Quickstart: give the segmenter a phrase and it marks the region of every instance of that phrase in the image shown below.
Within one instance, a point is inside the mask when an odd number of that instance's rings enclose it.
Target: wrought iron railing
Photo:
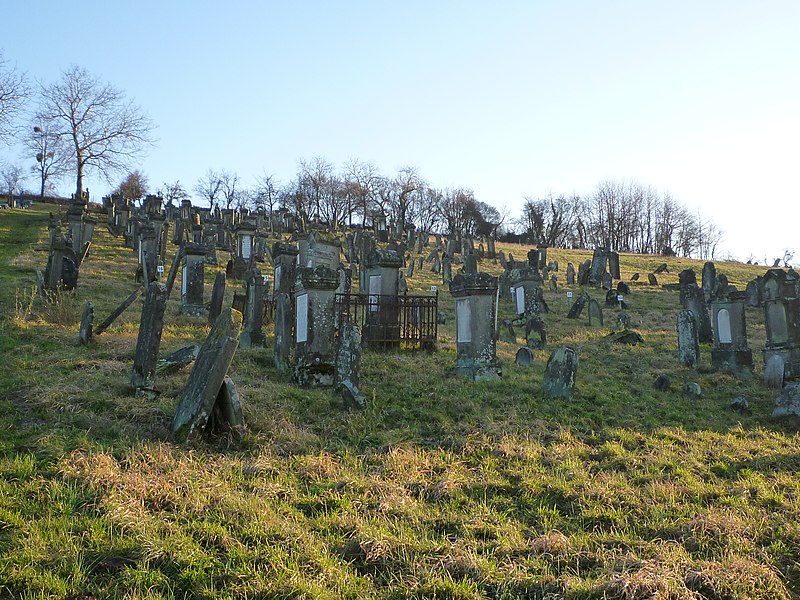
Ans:
[[[338,327],[347,319],[360,326],[362,334],[362,347],[372,349],[419,349],[431,351],[435,350],[438,331],[438,291],[436,295],[428,296],[406,294],[395,296],[390,295],[336,294],[335,305],[337,323]]]

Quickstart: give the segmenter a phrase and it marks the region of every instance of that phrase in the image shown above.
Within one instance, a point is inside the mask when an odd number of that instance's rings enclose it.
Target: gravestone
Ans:
[[[443,285],[449,285],[452,280],[452,262],[449,256],[445,255],[442,260],[442,281]]]
[[[526,319],[526,343],[528,348],[535,349],[542,349],[546,346],[547,338],[544,321],[540,316],[533,314]]]
[[[406,277],[408,278],[412,278],[414,274],[415,262],[412,257],[408,262],[409,265],[406,273]]]
[[[254,253],[255,224],[250,221],[245,220],[236,224],[234,230],[236,242],[236,252],[232,259],[232,266],[230,275],[235,279],[240,280],[244,278],[248,270],[254,261]]]
[[[251,268],[245,276],[245,305],[243,313],[243,325],[239,340],[240,347],[246,349],[263,346],[266,340],[263,332],[264,300],[264,280],[258,268]]]
[[[757,307],[761,305],[761,290],[759,278],[749,281],[746,287],[747,302],[747,306],[752,307]]]
[[[131,378],[131,385],[136,391],[137,396],[143,395],[147,396],[155,394],[155,372],[161,340],[164,313],[166,306],[167,295],[165,285],[155,281],[148,290],[143,306]]]
[[[556,275],[552,275],[550,279],[549,286],[550,291],[553,292],[557,292],[558,290],[557,276]]]
[[[367,258],[365,265],[367,289],[361,291],[368,294],[369,304],[364,325],[363,338],[366,344],[374,347],[378,345],[385,348],[398,346],[400,341],[399,308],[398,296],[399,292],[401,259],[398,253],[392,250],[386,250],[375,248]]]
[[[349,295],[352,291],[352,268],[347,268],[341,263],[337,269],[337,274],[339,278],[339,284],[337,287],[336,293]]]
[[[566,346],[562,346],[553,352],[548,361],[545,371],[543,381],[543,387],[545,395],[549,397],[556,398],[570,399],[575,382],[578,365],[578,358],[577,354],[573,349]]]
[[[587,303],[590,299],[589,295],[584,289],[576,299],[573,304],[568,313],[567,318],[574,319],[578,319]]]
[[[527,267],[523,268],[513,269],[510,274],[509,281],[510,285],[514,290],[513,299],[515,303],[515,312],[518,314],[524,314],[529,300],[534,297],[538,298],[541,292],[541,285],[542,281],[537,270]]]
[[[650,286],[656,286],[658,285],[658,281],[654,273],[649,273],[648,276],[648,282]]]
[[[142,289],[138,289],[133,292],[95,329],[93,335],[100,335],[133,303],[140,293]]]
[[[290,367],[291,352],[293,333],[293,325],[294,321],[292,311],[292,300],[290,294],[283,292],[279,292],[274,299],[274,315],[275,327],[273,351],[273,361],[276,368],[281,371],[287,371]]]
[[[772,415],[773,418],[789,416],[800,416],[800,384],[796,383],[792,383],[785,386],[779,396],[774,400],[774,407]]]
[[[477,261],[477,256],[473,253],[468,253],[463,256],[463,272],[467,274],[475,274],[478,272]]]
[[[181,348],[158,360],[156,366],[156,374],[158,375],[174,373],[184,368],[196,360],[200,348],[195,343]]]
[[[180,402],[170,426],[171,435],[175,441],[184,442],[198,438],[205,432],[212,416],[216,413],[236,428],[244,424],[240,421],[241,410],[236,411],[237,398],[231,398],[231,385],[226,385],[227,389],[223,392],[227,372],[237,349],[242,319],[239,312],[229,308],[222,311],[201,348],[182,394]]]
[[[752,353],[748,346],[746,329],[745,310],[746,293],[729,291],[725,296],[716,298],[711,303],[712,320],[714,324],[713,333],[712,364],[716,369],[729,372],[739,376],[748,376],[752,375],[753,364]]]
[[[593,253],[593,257],[591,261],[590,270],[588,277],[588,284],[596,286],[602,284],[602,278],[606,270],[606,266],[608,258],[608,250],[604,248],[596,248]]]
[[[616,325],[616,329],[624,330],[629,328],[631,322],[630,315],[625,312],[621,312],[617,314]]]
[[[668,267],[666,263],[662,263],[654,270],[654,274],[660,274],[668,271]]]
[[[347,319],[340,327],[336,340],[336,348],[334,386],[348,380],[356,390],[360,387],[361,353],[361,334],[358,326]]]
[[[620,261],[619,252],[612,251],[608,253],[609,270],[611,277],[617,280],[621,279],[620,265]]]
[[[710,318],[703,291],[696,283],[690,283],[685,286],[684,293],[684,308],[691,311],[697,324],[697,329],[699,341],[705,343],[713,341],[713,336]]]
[[[618,281],[616,288],[617,294],[628,295],[631,293],[631,288],[627,283],[622,281]]]
[[[566,272],[566,284],[570,286],[575,285],[576,272],[574,266],[571,262],[568,262]]]
[[[601,277],[601,288],[607,290],[613,290],[613,282],[611,274],[606,272]]]
[[[184,246],[181,276],[181,313],[196,317],[205,317],[204,286],[205,282],[204,277],[206,247],[201,244],[190,243]]]
[[[224,300],[224,295],[226,283],[226,275],[224,271],[218,271],[216,275],[212,290],[208,320],[209,325],[213,325],[217,318],[221,312]]]
[[[697,322],[691,310],[683,310],[678,313],[677,320],[677,333],[679,360],[682,365],[688,367],[693,367],[698,364],[700,355]]]
[[[476,274],[459,274],[453,280],[449,288],[456,304],[457,361],[455,371],[459,375],[464,376],[476,381],[496,379],[502,374],[496,355],[495,327],[496,317],[496,309],[495,302],[498,286],[497,278],[484,273]]]
[[[85,345],[89,344],[91,342],[93,335],[94,307],[92,302],[87,301],[84,305],[80,324],[79,335],[79,340],[80,344]]]
[[[785,379],[785,363],[783,357],[778,354],[773,354],[766,361],[763,374],[764,382],[767,387],[775,389],[782,389]]]
[[[338,277],[335,271],[323,265],[314,268],[297,267],[294,294],[295,309],[294,362],[294,378],[299,385],[328,386],[333,385],[335,368],[335,314],[334,305],[335,291],[338,285]]]
[[[716,268],[713,262],[708,261],[704,263],[701,276],[702,285],[701,286],[707,298],[711,298],[715,294],[715,290],[717,278]]]
[[[599,303],[594,299],[590,299],[588,303],[588,310],[589,326],[603,326],[603,314],[602,309]]]
[[[784,362],[784,377],[787,381],[800,377],[800,301],[797,295],[798,278],[794,271],[785,271],[778,269],[771,269],[764,275],[762,290],[762,304],[764,308],[767,341],[763,350],[765,365],[771,356],[780,355]]]
[[[499,335],[501,340],[508,343],[515,344],[517,343],[517,338],[513,323],[509,320],[503,319],[500,324],[499,331]]]
[[[684,308],[688,308],[686,305],[686,291],[690,285],[697,285],[695,270],[691,269],[687,269],[679,272],[679,292],[680,290],[679,301]]]
[[[527,367],[533,365],[533,356],[530,348],[526,347],[522,347],[518,349],[515,358],[515,365]]]
[[[637,272],[633,274],[631,278],[631,281],[638,281],[640,277],[640,273]]]
[[[588,259],[579,265],[577,280],[577,284],[582,287],[589,285],[589,278],[591,270],[592,265],[592,261]]]

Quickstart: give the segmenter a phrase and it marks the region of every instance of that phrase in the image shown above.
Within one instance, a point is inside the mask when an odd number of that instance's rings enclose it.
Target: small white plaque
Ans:
[[[276,289],[279,285],[280,287],[281,279],[281,272],[282,268],[279,264],[279,266],[275,267],[274,275],[276,283]]]
[[[617,300],[618,302],[622,302],[624,300],[624,296],[622,294],[618,294],[617,296]]]
[[[157,272],[159,273],[163,273],[165,272],[165,268],[164,265],[158,265],[157,268]]]
[[[373,275],[369,277],[369,311],[374,312],[378,310],[379,296],[381,292],[382,282],[382,275]]]
[[[469,298],[460,298],[456,300],[457,343],[467,343],[471,342],[471,309],[469,301]]]
[[[434,285],[432,285],[431,288],[431,292],[437,292],[438,290],[438,286]]]
[[[572,299],[573,295],[573,292],[569,291],[566,294],[566,295],[568,299]]]
[[[296,296],[296,340],[298,343],[307,342],[308,338],[308,294],[304,294]]]
[[[522,287],[516,287],[516,306],[517,314],[521,314],[525,313],[525,289]]]
[[[243,259],[250,259],[251,255],[252,247],[252,236],[242,236],[242,250],[241,255]]]

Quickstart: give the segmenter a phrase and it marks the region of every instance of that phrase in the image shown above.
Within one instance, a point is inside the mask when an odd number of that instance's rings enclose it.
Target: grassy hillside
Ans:
[[[82,302],[93,301],[97,323],[134,289],[135,255],[99,226],[76,293],[49,307],[30,301],[35,269],[47,265],[47,207],[29,210],[0,212],[0,533],[0,598],[766,598],[800,598],[800,457],[797,421],[771,420],[773,394],[760,383],[764,328],[761,310],[747,309],[748,331],[758,372],[747,382],[710,370],[710,347],[702,347],[702,364],[696,371],[679,366],[675,338],[678,293],[635,283],[627,312],[646,342],[638,346],[617,346],[602,339],[611,329],[567,319],[566,288],[544,294],[553,312],[545,317],[549,344],[530,369],[513,365],[517,345],[497,342],[504,369],[500,382],[472,383],[455,377],[454,304],[448,292],[439,295],[448,317],[436,353],[365,353],[361,388],[370,405],[362,412],[345,412],[328,390],[302,390],[272,366],[271,327],[266,349],[238,350],[230,373],[242,396],[249,431],[240,443],[221,438],[187,448],[169,443],[167,432],[189,369],[160,379],[158,400],[135,399],[128,386],[142,302],[138,301],[90,347],[76,343]],[[545,399],[540,389],[548,353],[563,343],[575,348],[581,360],[572,401]],[[167,310],[161,354],[204,339],[208,326],[178,314],[179,296],[174,293]],[[671,271],[659,283],[676,283],[679,270],[703,265],[686,259],[622,255],[623,280],[667,262]],[[765,269],[732,263],[716,263],[739,289]],[[590,251],[549,250],[562,269],[590,257]],[[441,280],[427,268],[409,280],[410,290],[427,290]],[[751,411],[741,416],[727,407],[737,394],[747,397]],[[689,380],[701,384],[701,399],[684,397],[680,387]],[[672,378],[673,391],[657,392],[651,384],[660,373]],[[522,260],[528,248],[498,246]],[[485,260],[479,268],[499,275],[500,266]],[[606,325],[615,323],[616,311],[606,309]],[[501,318],[512,316],[508,300],[501,307]],[[208,298],[214,271],[207,270]]]

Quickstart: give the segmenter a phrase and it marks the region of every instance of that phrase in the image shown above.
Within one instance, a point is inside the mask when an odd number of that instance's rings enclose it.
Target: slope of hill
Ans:
[[[633,347],[613,344],[603,338],[612,329],[568,319],[567,287],[546,293],[548,349],[534,352],[533,367],[515,366],[516,344],[497,342],[504,373],[499,381],[474,383],[455,377],[454,304],[446,290],[438,295],[448,323],[440,327],[438,352],[364,353],[362,390],[369,404],[364,411],[345,411],[327,390],[300,389],[273,367],[270,326],[267,348],[237,351],[230,373],[243,398],[248,430],[242,441],[219,438],[187,447],[168,442],[168,428],[189,369],[158,379],[161,394],[156,400],[135,399],[128,386],[141,308],[140,300],[89,347],[76,343],[81,305],[90,299],[100,320],[135,289],[136,256],[99,226],[76,293],[46,306],[34,300],[34,270],[47,264],[47,206],[0,213],[0,351],[0,598],[95,598],[791,598],[800,595],[800,457],[796,422],[771,419],[774,393],[761,384],[760,350],[766,341],[761,309],[747,309],[748,332],[757,367],[750,381],[713,372],[707,345],[697,370],[679,366],[675,337],[678,293],[634,282],[627,311],[645,343]],[[574,348],[581,359],[572,401],[547,399],[541,391],[544,366],[551,351],[563,343]],[[168,303],[161,354],[191,342],[202,343],[209,327],[179,313],[176,293]],[[679,270],[703,265],[687,259],[622,255],[622,280],[667,262],[669,270],[659,283],[676,283]],[[741,289],[765,268],[718,262],[716,267]],[[564,266],[590,258],[591,252],[550,249],[548,258]],[[427,267],[408,281],[411,291],[428,290],[442,281]],[[743,415],[728,409],[731,398],[745,395],[751,410]],[[699,400],[685,396],[680,388],[691,380],[704,390]],[[674,382],[670,392],[655,391],[653,381],[662,373]],[[528,248],[498,245],[521,259]],[[479,268],[499,275],[500,266],[483,260]],[[511,302],[503,301],[500,318],[512,317]],[[613,325],[618,311],[606,308],[606,323]]]

